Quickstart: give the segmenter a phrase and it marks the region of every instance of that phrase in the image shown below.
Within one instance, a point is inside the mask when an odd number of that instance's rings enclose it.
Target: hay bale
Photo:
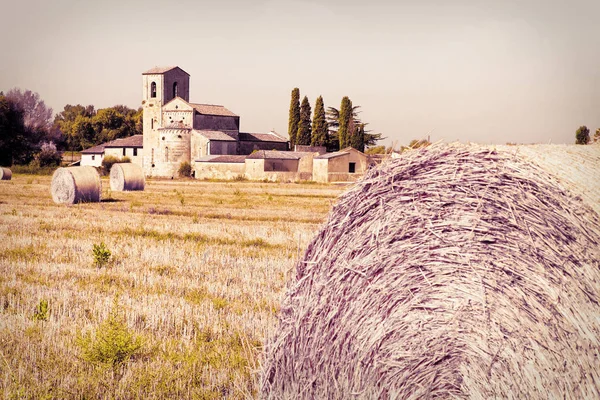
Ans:
[[[51,185],[51,192],[54,203],[71,204],[82,202],[99,202],[101,199],[101,182],[100,177],[96,169],[90,166],[80,166],[74,167],[58,168],[53,175]]]
[[[9,168],[1,167],[0,168],[0,180],[11,180],[12,176],[12,172]]]
[[[475,147],[448,145],[412,151],[372,172],[342,197],[296,267],[296,275],[283,304],[278,331],[267,341],[261,390],[264,398],[308,399],[464,397],[483,398],[600,398],[600,223],[598,213],[562,189],[548,172],[511,154]]]
[[[131,163],[114,163],[110,171],[110,186],[112,191],[143,191],[145,186],[145,178],[143,170],[139,165]]]

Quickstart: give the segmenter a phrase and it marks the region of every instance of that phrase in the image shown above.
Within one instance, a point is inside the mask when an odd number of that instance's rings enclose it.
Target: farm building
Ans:
[[[313,158],[319,153],[282,151],[274,151],[262,150],[249,155],[246,159],[246,177],[251,180],[291,181],[302,180],[309,180],[312,178]]]
[[[274,132],[264,133],[250,133],[240,132],[240,117],[221,105],[189,103],[189,74],[180,68],[176,67],[154,68],[143,73],[143,154],[142,164],[146,175],[151,176],[173,177],[181,164],[212,155],[240,155],[249,154],[256,150],[288,150],[288,141]]]
[[[369,160],[365,154],[353,148],[349,147],[337,152],[329,153],[320,155],[314,158],[313,164],[313,180],[320,182],[354,181],[363,176],[369,165]]]
[[[248,179],[253,180],[288,181],[308,180],[312,179],[313,159],[319,153],[269,150],[260,150],[248,155],[216,155],[199,158],[195,163],[195,178],[200,179],[233,179],[239,176],[243,176]]]
[[[135,135],[130,137],[118,139],[99,145],[86,149],[81,152],[81,157],[80,166],[90,166],[99,167],[102,165],[102,161],[105,155],[111,155],[120,158],[127,156],[134,163],[141,165],[142,161],[142,151],[143,139],[142,135]]]

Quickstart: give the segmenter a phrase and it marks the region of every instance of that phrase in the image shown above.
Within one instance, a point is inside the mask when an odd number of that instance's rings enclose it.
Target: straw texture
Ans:
[[[90,166],[81,166],[79,167],[74,167],[58,168],[53,175],[51,185],[51,191],[52,197],[55,203],[64,204],[72,204],[82,202],[99,202],[101,199],[101,182],[100,177],[96,169]]]
[[[143,191],[145,186],[145,178],[143,170],[139,165],[131,163],[116,163],[111,167],[110,176],[110,186],[112,191]]]
[[[11,180],[12,176],[12,172],[9,168],[1,167],[0,168],[0,180]]]
[[[552,175],[512,153],[459,145],[442,145],[411,151],[373,171],[342,196],[299,264],[281,311],[279,330],[266,344],[261,396],[276,399],[339,399],[496,398],[600,398],[600,223],[598,214],[580,200],[566,192]]]

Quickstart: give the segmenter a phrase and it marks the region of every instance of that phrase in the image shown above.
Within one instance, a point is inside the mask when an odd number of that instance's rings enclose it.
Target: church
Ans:
[[[187,162],[194,166],[194,161],[203,157],[214,155],[248,155],[257,150],[274,150],[285,151],[289,150],[289,144],[287,139],[272,131],[267,133],[254,133],[240,132],[240,117],[221,105],[191,103],[189,99],[190,75],[179,67],[153,68],[143,73],[143,146],[142,165],[146,176],[163,177],[175,177],[182,162]]]

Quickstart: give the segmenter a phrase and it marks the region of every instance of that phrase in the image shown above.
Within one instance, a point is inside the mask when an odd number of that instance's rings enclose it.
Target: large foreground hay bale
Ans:
[[[391,398],[401,399],[434,397],[453,398],[600,398],[600,223],[598,214],[575,197],[563,191],[551,175],[536,166],[506,153],[456,145],[414,150],[372,172],[342,197],[297,267],[295,279],[282,306],[279,330],[267,343],[263,374],[262,395],[268,398],[304,399]]]
[[[131,163],[114,163],[110,171],[110,186],[112,191],[143,191],[145,186],[145,178],[143,170],[139,165]]]
[[[99,202],[101,199],[101,182],[100,177],[96,169],[90,166],[73,167],[59,168],[53,174],[51,185],[51,191],[52,197],[55,203],[72,204],[82,202]]]
[[[0,180],[11,180],[12,176],[12,172],[9,168],[1,167],[0,168]]]

